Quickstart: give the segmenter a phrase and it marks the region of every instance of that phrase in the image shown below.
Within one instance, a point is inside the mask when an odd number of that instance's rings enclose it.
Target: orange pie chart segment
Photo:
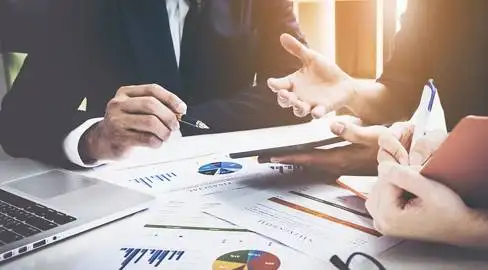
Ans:
[[[256,250],[242,250],[228,253],[221,256],[214,262],[212,269],[215,270],[278,270],[280,266],[280,261],[278,257],[270,253],[262,251]]]

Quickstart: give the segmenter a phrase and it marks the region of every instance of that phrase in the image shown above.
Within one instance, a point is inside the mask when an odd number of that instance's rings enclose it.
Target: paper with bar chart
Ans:
[[[271,238],[314,257],[320,260],[328,260],[333,254],[349,254],[355,251],[362,250],[367,252],[371,255],[376,255],[392,245],[396,244],[397,240],[383,237],[374,229],[372,220],[365,208],[364,201],[356,197],[350,192],[335,186],[320,184],[315,184],[284,192],[274,192],[266,191],[250,196],[241,197],[231,201],[223,202],[220,206],[206,210],[207,213]]]
[[[169,192],[185,190],[190,193],[199,193],[206,194],[210,192],[222,190],[227,190],[244,186],[251,180],[259,181],[266,178],[274,178],[288,174],[292,174],[300,169],[290,165],[259,164],[255,158],[241,159],[237,161],[221,155],[214,156],[210,156],[182,161],[114,171],[101,173],[97,177],[103,180],[129,188],[138,190],[149,194],[158,195],[165,192]]]
[[[208,229],[164,228],[146,228],[132,239],[112,242],[105,246],[98,247],[80,261],[76,269],[116,269],[120,270],[149,269],[200,269],[223,270],[264,269],[268,270],[287,269],[326,269],[326,265],[294,250],[246,230],[233,228],[214,230]]]

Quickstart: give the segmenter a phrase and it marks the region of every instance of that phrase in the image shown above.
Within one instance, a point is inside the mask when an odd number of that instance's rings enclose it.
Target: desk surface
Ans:
[[[91,250],[93,246],[103,244],[125,236],[129,232],[140,227],[148,212],[146,211],[90,231],[80,235],[13,260],[1,266],[1,269],[74,269],[81,258]],[[469,250],[446,246],[412,242],[404,242],[382,254],[379,259],[388,269],[440,269],[444,270],[455,269],[487,269],[488,263],[488,252],[477,252]],[[8,167],[13,174],[17,173],[20,169],[26,173],[38,171],[41,167],[38,164],[24,160],[11,160],[6,162],[0,162],[0,170],[4,170]],[[202,143],[203,138],[200,138],[194,142]],[[17,172],[12,169],[17,167]],[[222,142],[220,136],[218,141]]]

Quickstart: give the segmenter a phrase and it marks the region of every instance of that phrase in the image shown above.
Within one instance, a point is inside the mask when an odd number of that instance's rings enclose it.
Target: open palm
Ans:
[[[270,79],[268,83],[269,87],[280,95],[283,102],[279,103],[284,107],[300,107],[300,111],[306,110],[308,114],[312,110],[319,111],[323,114],[342,108],[352,96],[353,92],[352,78],[338,67],[335,63],[328,61],[325,57],[314,51],[308,48],[293,37],[287,34],[282,34],[281,39],[283,47],[289,52],[301,60],[302,64],[302,68],[294,73],[282,78]]]

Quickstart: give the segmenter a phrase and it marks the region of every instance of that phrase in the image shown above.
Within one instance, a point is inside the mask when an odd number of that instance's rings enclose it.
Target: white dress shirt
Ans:
[[[189,9],[188,0],[166,0],[166,5],[173,44],[176,59],[178,66],[180,59],[180,51],[185,19]],[[81,158],[78,149],[79,142],[83,134],[93,125],[103,120],[103,116],[102,118],[94,118],[86,121],[68,134],[66,138],[64,139],[63,144],[64,151],[68,159],[73,163],[83,167],[94,167],[107,162],[108,161],[98,161],[92,164],[85,164]]]

